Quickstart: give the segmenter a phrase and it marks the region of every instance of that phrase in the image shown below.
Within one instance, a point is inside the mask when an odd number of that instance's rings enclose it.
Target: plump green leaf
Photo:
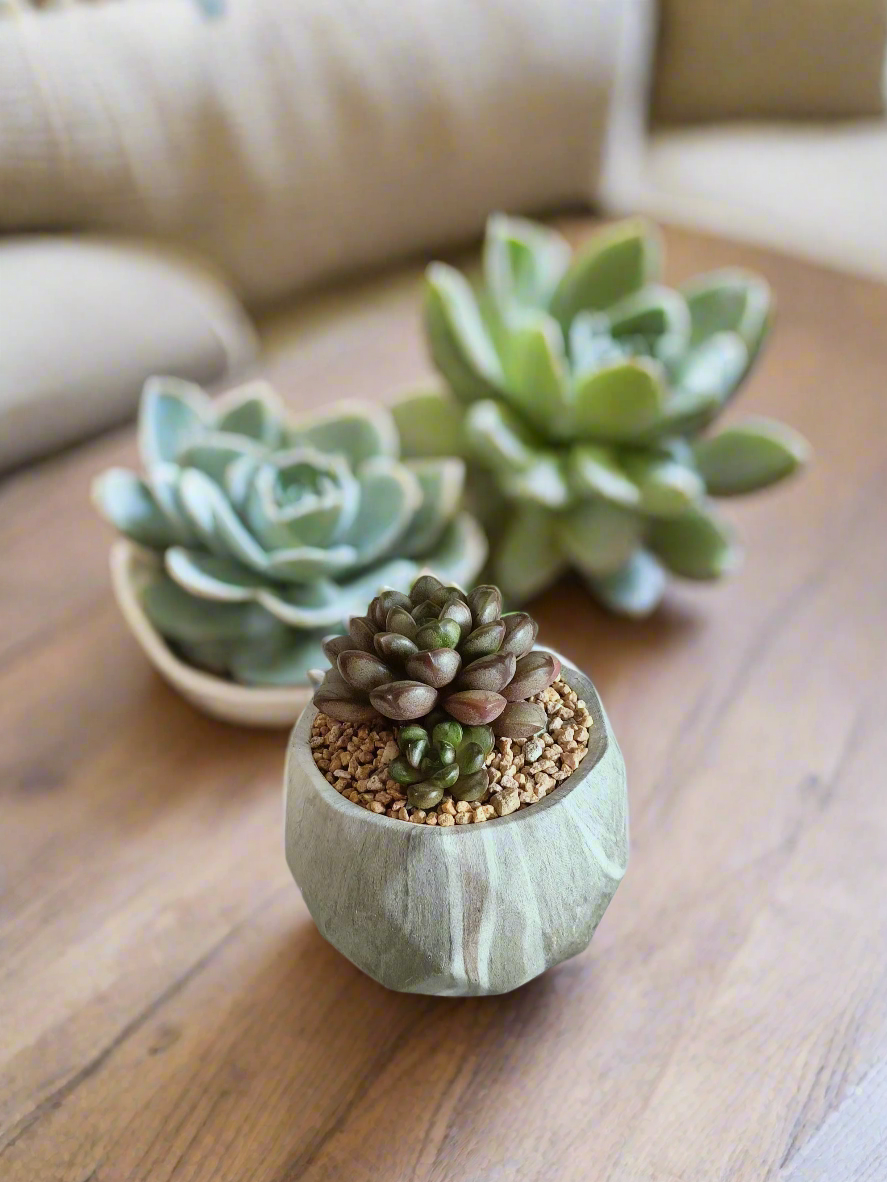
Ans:
[[[655,426],[663,413],[665,398],[662,369],[656,361],[640,357],[580,377],[576,382],[574,411],[575,433],[579,439],[601,442],[632,442]]]
[[[465,456],[468,446],[463,427],[464,409],[454,398],[439,390],[427,390],[403,398],[392,406],[391,410],[400,438],[401,454],[406,458]]]
[[[691,341],[694,345],[703,342],[715,333],[734,332],[742,338],[751,357],[757,353],[766,335],[772,316],[772,295],[770,287],[763,278],[737,268],[726,268],[695,277],[682,288],[690,312],[692,329]]]
[[[602,501],[592,500],[576,507],[561,515],[557,525],[557,531],[563,551],[581,572],[597,576],[611,574],[624,566],[642,540],[644,529],[642,519],[635,513]]]
[[[267,381],[257,380],[240,386],[222,395],[213,405],[217,431],[248,437],[267,448],[275,448],[281,445],[284,433],[282,428],[286,418],[285,408],[280,398]]]
[[[467,401],[488,397],[500,389],[503,381],[502,367],[483,320],[474,295],[468,282],[460,272],[446,264],[434,263],[426,271],[424,314],[426,333],[433,361],[458,397]]]
[[[266,576],[234,560],[180,546],[173,546],[165,551],[164,560],[168,574],[185,590],[198,597],[221,602],[249,602],[255,599],[256,590],[271,585]],[[329,623],[335,623],[337,618],[334,614]],[[318,621],[318,627],[324,622]]]
[[[557,322],[541,310],[527,310],[514,317],[507,331],[503,348],[504,396],[543,436],[555,435],[559,425],[565,423],[570,408],[569,373],[563,334]]]
[[[284,634],[259,642],[238,641],[231,644],[229,654],[229,669],[236,681],[249,685],[305,685],[308,681],[308,671],[323,665],[320,637],[319,632],[287,629]]]
[[[96,478],[92,486],[92,499],[100,513],[117,529],[135,542],[154,548],[162,548],[179,540],[179,532],[160,508],[150,488],[137,474],[123,468],[111,468]]]
[[[142,594],[142,604],[146,614],[157,630],[168,639],[190,643],[198,643],[228,640],[259,641],[279,629],[277,622],[257,604],[215,602],[195,597],[181,587],[165,574],[146,584]]]
[[[361,566],[374,561],[389,551],[403,534],[422,503],[422,491],[417,477],[402,464],[384,457],[376,457],[365,462],[359,470],[357,478],[360,488],[360,499],[357,513],[352,523],[341,539],[341,543],[354,547],[356,552],[356,564]]]
[[[205,392],[196,384],[173,377],[151,377],[145,384],[140,402],[138,430],[139,451],[145,468],[149,470],[155,463],[176,461],[180,449],[189,441],[200,436],[213,420],[212,404]]]
[[[630,479],[621,465],[615,449],[601,445],[579,444],[570,449],[567,467],[569,485],[574,494],[581,498],[596,496],[613,503],[628,508],[636,507],[640,501],[640,492],[636,484]]]
[[[559,509],[570,503],[571,489],[566,463],[562,455],[554,451],[539,452],[528,467],[500,475],[500,486],[509,499],[535,502],[550,509]]]
[[[454,515],[462,495],[465,481],[465,463],[459,458],[408,460],[403,464],[417,479],[421,493],[421,502],[406,530],[397,543],[398,552],[406,556],[420,556],[431,550],[439,540],[447,524]]]
[[[366,461],[381,458],[395,459],[399,453],[398,433],[391,413],[386,407],[372,403],[347,400],[332,405],[319,414],[301,418],[294,423],[290,432],[291,446],[309,445],[323,452],[344,456],[354,469]]]
[[[198,541],[196,533],[188,521],[181,500],[179,488],[182,471],[178,465],[160,461],[147,472],[145,481],[152,493],[157,506],[166,518],[175,539],[182,544],[190,546]]]
[[[613,612],[633,618],[642,618],[652,613],[662,600],[665,588],[665,572],[656,558],[646,550],[637,549],[623,567],[609,575],[600,577],[585,576],[591,590],[604,606]]]
[[[489,775],[485,768],[470,775],[461,777],[450,790],[454,800],[471,802],[481,800],[489,788]]]
[[[733,531],[727,523],[716,514],[710,505],[705,505],[679,518],[654,521],[650,533],[650,545],[668,569],[679,576],[696,580],[716,579],[737,567],[741,555]]]
[[[484,767],[486,756],[482,747],[474,742],[463,742],[457,754],[457,761],[459,772],[464,776],[470,776],[480,771]]]
[[[756,417],[729,427],[712,437],[697,441],[694,446],[694,454],[699,471],[710,494],[720,496],[743,494],[767,487],[791,475],[809,459],[809,446],[800,434],[782,423]]]
[[[512,305],[546,307],[570,262],[571,250],[563,236],[553,229],[524,219],[496,213],[488,218],[484,246],[484,276],[488,288],[500,308],[505,309]]]
[[[527,470],[536,462],[541,449],[540,441],[522,422],[516,414],[500,402],[485,400],[476,403],[469,408],[466,416],[465,425],[470,447],[473,455],[504,477],[512,473]]]
[[[695,468],[656,454],[636,451],[623,456],[622,463],[627,476],[634,482],[640,494],[639,511],[644,514],[656,517],[673,517],[682,515],[701,501],[705,494],[705,485]]]
[[[521,603],[539,593],[556,580],[567,568],[568,562],[561,548],[554,524],[556,516],[542,506],[527,502],[517,502],[505,521],[502,536],[493,557],[493,572],[495,580],[509,601]]]
[[[667,335],[685,346],[689,341],[691,325],[690,314],[685,300],[679,292],[660,284],[649,284],[621,300],[606,312],[613,337],[632,337],[657,338]]]
[[[661,266],[661,245],[654,227],[642,219],[628,219],[596,232],[580,249],[555,291],[551,305],[553,313],[565,328],[579,312],[585,310],[604,310],[658,277]]]

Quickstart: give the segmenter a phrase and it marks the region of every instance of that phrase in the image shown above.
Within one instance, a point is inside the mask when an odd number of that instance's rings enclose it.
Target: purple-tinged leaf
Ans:
[[[407,658],[404,663],[406,673],[412,678],[432,686],[436,689],[440,689],[452,683],[461,667],[461,657],[453,648],[437,648],[427,651],[423,651]]]
[[[377,657],[359,650],[349,650],[339,655],[337,663],[338,669],[345,680],[356,689],[366,693],[380,686],[393,681],[395,677],[385,663]]]
[[[561,669],[561,661],[551,653],[543,650],[534,650],[517,661],[515,673],[510,683],[501,691],[509,702],[523,701],[547,689],[557,678]]]
[[[544,707],[538,703],[522,701],[508,703],[493,724],[493,730],[496,736],[514,739],[527,739],[540,732],[546,725],[547,717]]]
[[[516,666],[516,659],[513,654],[499,652],[476,660],[464,667],[458,681],[458,689],[479,689],[500,692],[513,678]]]
[[[386,717],[395,721],[407,721],[423,717],[433,709],[438,699],[438,692],[433,687],[414,680],[401,680],[379,687],[371,692],[370,700],[377,710]]]
[[[538,625],[528,614],[521,612],[512,612],[502,616],[501,621],[505,626],[505,637],[502,643],[500,651],[511,653],[518,659],[530,652],[535,643],[538,632]]]
[[[488,725],[501,714],[506,704],[506,699],[498,693],[484,690],[466,690],[451,694],[445,699],[444,706],[448,713],[459,722],[469,726]]]

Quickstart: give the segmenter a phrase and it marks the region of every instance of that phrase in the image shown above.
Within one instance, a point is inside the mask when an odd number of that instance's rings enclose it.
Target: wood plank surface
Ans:
[[[130,638],[111,600],[106,564],[109,536],[87,503],[88,480],[109,463],[132,460],[131,432],[109,436],[9,479],[0,489],[0,1171],[3,1182],[549,1182],[875,1182],[887,1178],[887,776],[887,288],[689,232],[668,232],[672,279],[728,262],[757,267],[773,282],[781,306],[777,334],[737,411],[776,414],[804,430],[818,453],[809,475],[789,487],[728,506],[749,544],[745,569],[721,587],[673,586],[664,612],[640,625],[602,615],[570,580],[536,601],[542,641],[567,653],[596,680],[628,763],[633,851],[628,873],[588,952],[504,999],[439,1000],[391,994],[363,976],[319,938],[284,865],[280,786],[286,735],[242,731],[200,718],[157,679]],[[273,377],[296,406],[362,394],[381,397],[423,373],[414,273],[404,274],[318,299],[296,325],[272,325]]]

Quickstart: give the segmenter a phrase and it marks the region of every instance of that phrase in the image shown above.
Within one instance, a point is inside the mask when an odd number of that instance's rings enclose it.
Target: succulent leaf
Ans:
[[[443,647],[419,652],[406,658],[403,663],[406,673],[415,680],[421,681],[439,690],[450,684],[456,676],[462,664],[462,657],[451,647]]]
[[[527,220],[496,213],[488,218],[484,247],[484,272],[486,283],[499,308],[504,310],[514,305],[536,307],[547,305],[570,263],[571,251],[568,243],[558,232]]]
[[[457,397],[470,401],[488,396],[501,388],[503,378],[501,364],[486,329],[470,285],[461,273],[446,264],[434,263],[426,271],[425,326],[435,364],[447,379]]]
[[[501,691],[506,700],[512,702],[519,702],[542,692],[550,686],[560,674],[561,666],[559,659],[549,652],[538,650],[530,653],[518,660],[513,678]]]
[[[521,612],[512,612],[501,616],[502,622],[505,626],[505,636],[500,647],[500,652],[513,655],[518,659],[526,655],[533,647],[538,633],[538,625],[528,614]]]
[[[122,533],[138,543],[158,549],[179,541],[178,531],[161,509],[153,492],[141,478],[131,471],[120,468],[111,468],[94,480],[92,488],[92,500],[103,516]]]
[[[515,739],[527,739],[540,732],[545,726],[547,718],[544,708],[540,704],[524,701],[508,702],[493,724],[493,731],[497,736]]]
[[[461,777],[451,789],[451,794],[455,800],[472,802],[482,799],[489,786],[489,777],[486,769],[482,769],[472,774]]]
[[[662,600],[665,588],[665,571],[655,556],[645,549],[636,549],[625,565],[611,574],[603,576],[586,576],[592,590],[604,606],[617,613],[637,619],[646,617],[656,609]]]
[[[385,716],[395,721],[406,721],[424,717],[432,710],[438,700],[438,691],[432,687],[419,681],[406,679],[389,683],[370,692],[370,701],[377,710]]]
[[[661,365],[649,359],[640,358],[627,361],[578,377],[575,390],[575,431],[578,438],[596,441],[627,442],[640,438],[657,423],[666,404]]]
[[[445,708],[458,721],[468,726],[488,725],[500,715],[506,704],[506,699],[499,693],[483,690],[463,690],[449,695],[445,701]]]
[[[711,437],[698,441],[693,448],[696,464],[710,494],[716,496],[740,495],[767,487],[795,473],[809,459],[809,445],[796,431],[775,421],[757,418],[738,423]]]
[[[551,310],[563,326],[567,328],[578,312],[588,309],[598,311],[606,310],[657,277],[661,268],[661,245],[653,227],[639,218],[618,223],[593,236],[578,253],[558,285],[551,302]]]
[[[596,576],[612,574],[626,564],[644,537],[644,520],[637,514],[599,500],[592,500],[575,507],[561,517],[557,524],[558,535],[564,552],[578,569],[584,573]]]
[[[502,692],[515,675],[517,660],[513,653],[499,652],[480,658],[472,662],[463,669],[458,680],[459,689],[478,689]]]
[[[474,629],[462,643],[460,650],[464,659],[474,659],[494,653],[500,648],[505,635],[505,625],[500,621],[496,621]]]
[[[406,397],[395,403],[391,410],[400,437],[401,453],[406,459],[423,458],[464,457],[467,450],[467,442],[464,432],[464,409],[456,400],[445,393],[437,390],[429,390]]]
[[[669,570],[685,578],[697,580],[707,580],[720,577],[737,566],[741,558],[741,552],[735,541],[732,529],[708,506],[703,506],[681,517],[656,521],[652,527],[650,541],[653,550]]]
[[[368,693],[369,691],[394,680],[394,676],[386,664],[371,654],[360,650],[347,650],[337,657],[337,668],[346,681],[357,690]]]
[[[212,420],[212,404],[202,389],[193,383],[172,377],[151,377],[145,384],[139,409],[138,436],[139,451],[145,468],[149,470],[159,462],[175,462],[180,449],[191,439],[199,435]]]
[[[470,466],[469,489],[495,539],[491,570],[508,597],[520,601],[543,589],[572,563],[604,605],[629,615],[644,614],[661,598],[664,574],[655,553],[686,533],[702,537],[706,493],[723,496],[767,486],[801,464],[808,452],[800,437],[741,439],[730,433],[700,442],[695,437],[719,415],[749,372],[772,319],[770,290],[764,280],[733,268],[704,275],[675,290],[660,283],[661,249],[657,231],[641,219],[618,223],[592,236],[565,268],[567,249],[560,235],[527,222],[496,215],[489,220],[484,255],[486,286],[477,293],[449,267],[429,267],[429,287],[438,297],[438,324],[429,299],[426,313],[432,357],[459,399],[469,403],[463,424]],[[673,554],[666,564],[675,573],[698,566]],[[727,570],[734,558],[699,563],[701,569]],[[463,317],[462,329],[453,329],[456,308]],[[716,461],[724,455],[724,471],[719,482]]]
[[[682,291],[690,312],[692,328],[691,342],[697,344],[719,332],[735,332],[742,338],[752,356],[758,351],[766,334],[772,315],[772,295],[769,285],[760,277],[736,268],[727,268],[699,276],[684,285]]]

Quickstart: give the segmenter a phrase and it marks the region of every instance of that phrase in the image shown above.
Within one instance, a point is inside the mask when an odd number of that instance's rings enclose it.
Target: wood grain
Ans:
[[[599,687],[628,765],[633,839],[631,866],[588,951],[505,998],[443,1000],[392,994],[364,977],[317,935],[283,861],[280,786],[286,735],[240,731],[198,717],[153,675],[119,619],[107,585],[107,535],[86,500],[90,476],[133,453],[128,431],[79,449],[10,480],[0,489],[0,866],[0,1176],[7,1182],[501,1182],[853,1182],[885,1179],[883,1066],[887,1053],[887,359],[887,289],[701,235],[668,233],[672,278],[728,262],[760,268],[773,282],[781,304],[779,331],[739,410],[783,416],[810,436],[818,461],[802,482],[730,507],[749,544],[746,568],[720,588],[673,588],[658,618],[639,625],[609,620],[569,581],[537,602],[542,641],[571,655]],[[387,387],[421,375],[412,280],[400,275],[381,288],[363,287],[359,316],[336,329],[336,316],[353,298],[334,293],[315,303],[291,352],[278,352],[273,375],[298,405]]]

